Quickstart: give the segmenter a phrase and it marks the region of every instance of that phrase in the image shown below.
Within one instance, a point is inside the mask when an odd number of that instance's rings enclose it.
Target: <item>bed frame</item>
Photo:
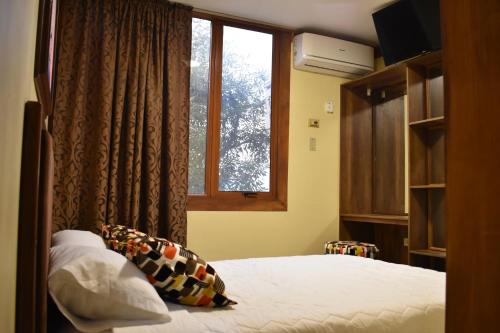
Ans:
[[[26,102],[25,107],[22,152],[19,217],[16,301],[16,332],[29,333],[47,333],[48,321],[48,282],[49,252],[51,237],[54,159],[52,138],[46,126],[47,114],[42,111],[41,103],[36,102]]]

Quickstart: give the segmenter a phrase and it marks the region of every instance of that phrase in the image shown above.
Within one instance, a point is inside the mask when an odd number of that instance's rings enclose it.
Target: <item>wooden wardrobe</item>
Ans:
[[[443,94],[443,76],[441,68],[441,51],[427,54],[387,67],[380,71],[342,85],[341,132],[341,152],[340,239],[345,240],[355,240],[375,243],[380,250],[379,258],[391,262],[416,265],[441,270],[445,269],[446,246],[444,210],[445,187],[445,156],[446,136]]]

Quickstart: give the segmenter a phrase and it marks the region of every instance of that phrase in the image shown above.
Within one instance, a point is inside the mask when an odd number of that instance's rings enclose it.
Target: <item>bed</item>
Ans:
[[[362,332],[371,333],[382,332],[407,333],[444,332],[444,317],[445,281],[443,273],[358,257],[338,255],[314,255],[306,256],[263,258],[220,261],[211,263],[223,278],[229,294],[240,303],[229,309],[214,310],[168,304],[173,320],[169,323],[146,327],[115,329],[115,333],[226,332],[265,333],[290,332],[298,333],[313,332]]]
[[[439,272],[363,258],[339,255],[314,255],[303,256],[216,261],[211,263],[225,282],[227,293],[240,304],[225,308],[214,309],[168,304],[172,320],[166,324],[114,328],[113,333],[228,332],[247,332],[276,333],[281,332],[392,333],[444,333],[445,274]],[[47,329],[51,322],[62,323],[61,317],[53,307],[49,309],[50,300],[47,296],[48,255],[50,244],[51,227],[52,177],[53,170],[51,140],[50,134],[44,127],[45,115],[34,102],[26,111],[23,150],[21,208],[24,212],[20,218],[19,237],[18,276],[16,330],[20,332],[75,331],[69,327]]]

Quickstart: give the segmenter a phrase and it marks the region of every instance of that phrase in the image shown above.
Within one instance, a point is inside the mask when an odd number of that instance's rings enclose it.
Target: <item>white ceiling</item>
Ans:
[[[297,30],[325,34],[378,46],[378,42],[371,14],[393,0],[174,0],[174,1],[190,5],[197,9],[219,13],[254,20]]]

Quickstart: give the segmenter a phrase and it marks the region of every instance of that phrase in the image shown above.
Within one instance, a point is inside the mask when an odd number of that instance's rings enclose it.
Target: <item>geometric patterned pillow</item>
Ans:
[[[160,295],[171,301],[186,305],[214,307],[221,307],[238,304],[227,298],[223,282],[212,267],[194,253],[177,244],[162,238],[151,237],[134,229],[130,229],[125,226],[118,225],[114,226],[102,224],[102,237],[111,249],[125,256],[131,261],[136,264],[139,269],[144,272],[152,285],[156,288]]]
[[[375,259],[379,251],[375,244],[356,241],[331,241],[325,243],[325,254],[341,254],[357,256],[365,257]]]

